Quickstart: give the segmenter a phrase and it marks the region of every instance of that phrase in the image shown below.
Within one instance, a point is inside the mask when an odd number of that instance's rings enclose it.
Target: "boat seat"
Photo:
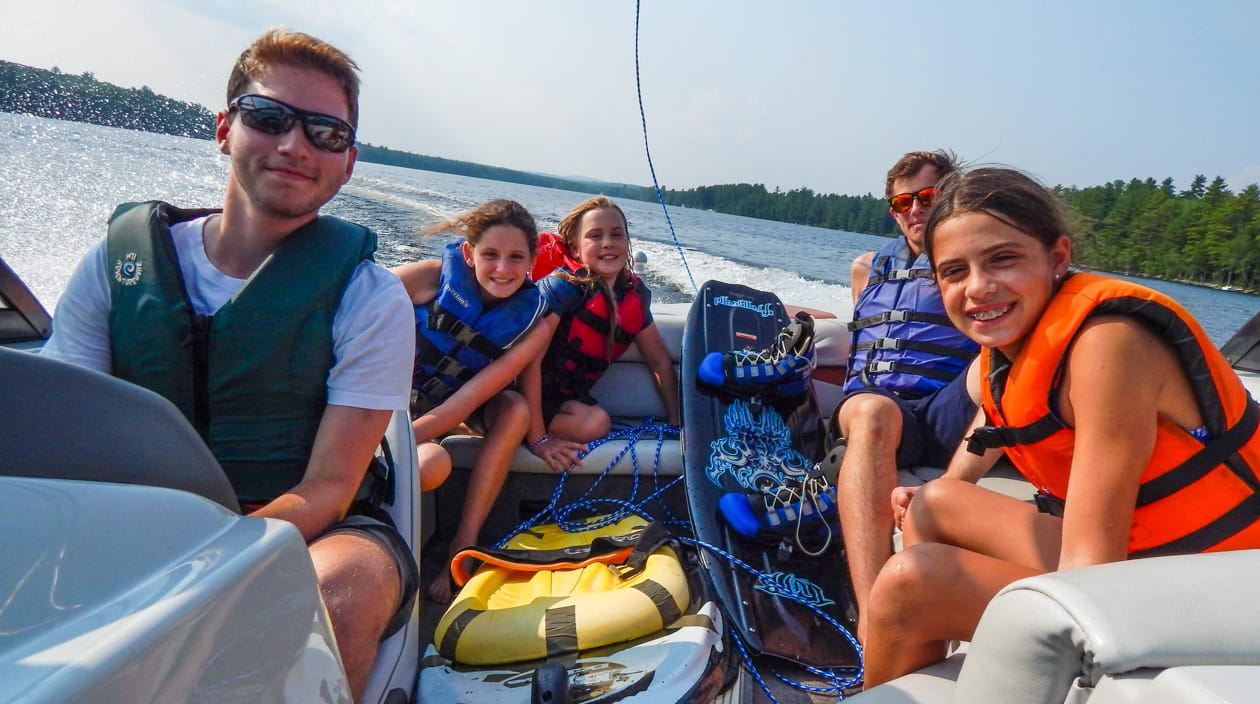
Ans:
[[[239,513],[239,505],[229,481],[203,441],[174,405],[156,393],[114,377],[29,352],[0,348],[0,419],[0,456],[4,456],[2,474],[12,476],[88,480],[171,488],[192,492]]]
[[[954,655],[955,665],[936,665],[877,687],[854,698],[863,704],[961,702],[1018,704],[1076,702],[1111,704],[1146,702],[1198,703],[1251,700],[1260,669],[1260,631],[1254,627],[1255,601],[1254,586],[1260,579],[1260,549],[1132,560],[1042,575],[1013,583],[1001,591],[988,606],[964,655]]]

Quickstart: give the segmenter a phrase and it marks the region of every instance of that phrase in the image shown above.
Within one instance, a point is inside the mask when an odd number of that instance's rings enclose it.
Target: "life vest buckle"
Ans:
[[[900,310],[890,310],[883,313],[884,321],[887,322],[907,322],[911,320],[910,311]]]
[[[458,378],[460,375],[464,373],[467,367],[451,357],[447,356],[443,356],[433,367],[437,373]]]
[[[896,338],[882,337],[876,339],[872,348],[876,350],[899,350],[903,349],[903,340]]]

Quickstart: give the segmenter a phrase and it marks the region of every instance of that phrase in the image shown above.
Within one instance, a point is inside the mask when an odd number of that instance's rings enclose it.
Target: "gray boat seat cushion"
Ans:
[[[111,376],[29,352],[0,348],[0,458],[0,473],[11,476],[70,479],[165,487],[196,493],[238,513],[240,508],[230,483],[204,442],[174,405],[158,394]]]

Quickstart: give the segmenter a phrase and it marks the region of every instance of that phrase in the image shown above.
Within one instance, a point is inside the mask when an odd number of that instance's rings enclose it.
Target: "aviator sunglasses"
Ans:
[[[934,203],[935,187],[930,186],[913,193],[909,192],[897,194],[889,198],[890,208],[897,213],[904,213],[909,211],[913,205],[913,201],[917,199],[922,206],[929,207]]]
[[[355,130],[348,122],[332,116],[300,110],[278,100],[259,95],[251,94],[237,97],[228,104],[229,111],[236,110],[240,112],[242,121],[246,126],[269,135],[278,136],[288,133],[297,122],[301,122],[305,135],[312,145],[321,150],[338,153],[347,151],[355,142]]]

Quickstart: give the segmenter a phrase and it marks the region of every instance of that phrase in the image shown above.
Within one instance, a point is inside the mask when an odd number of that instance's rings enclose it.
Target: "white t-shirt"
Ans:
[[[410,299],[398,277],[371,262],[361,262],[353,273],[333,321],[334,365],[328,378],[328,404],[377,410],[404,409],[408,407],[415,350],[414,314]],[[109,335],[110,292],[106,245],[103,239],[80,261],[56,307],[52,334],[41,353],[106,373],[113,373]],[[171,230],[187,292],[197,315],[212,315],[248,281],[229,276],[216,269],[206,255],[202,233],[206,217],[172,225]]]

